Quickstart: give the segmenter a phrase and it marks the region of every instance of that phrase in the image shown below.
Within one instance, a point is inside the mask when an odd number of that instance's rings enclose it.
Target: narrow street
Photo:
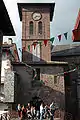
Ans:
[[[1,14],[0,23],[0,120],[43,120],[52,120],[54,115],[54,120],[80,120],[80,43],[80,0],[70,0],[70,2],[67,0],[56,0],[52,1],[49,0],[45,2],[45,0],[38,2],[33,0],[29,3],[28,1],[24,0],[20,2],[16,0],[0,0],[0,16]]]
[[[19,120],[17,117],[16,119],[14,118],[10,120]],[[60,118],[54,118],[54,120],[60,120]],[[49,119],[43,119],[46,120],[51,120]],[[36,120],[40,120],[38,119],[33,119]],[[25,120],[27,120],[26,118]],[[30,118],[29,120],[31,120]]]

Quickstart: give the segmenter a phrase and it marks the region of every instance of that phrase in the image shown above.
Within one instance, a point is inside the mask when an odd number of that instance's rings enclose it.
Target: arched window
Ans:
[[[29,34],[32,35],[33,35],[33,24],[32,20],[29,24]]]
[[[42,24],[41,20],[38,24],[38,33],[41,34],[42,34]]]

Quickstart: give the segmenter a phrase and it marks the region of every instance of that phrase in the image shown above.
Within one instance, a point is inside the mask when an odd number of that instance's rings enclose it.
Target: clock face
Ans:
[[[42,19],[41,18],[41,14],[38,12],[36,12],[32,14],[32,18],[37,21],[38,20]]]

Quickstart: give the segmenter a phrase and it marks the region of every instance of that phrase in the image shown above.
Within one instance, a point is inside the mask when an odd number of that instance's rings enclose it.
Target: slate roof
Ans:
[[[75,44],[69,45],[71,44],[67,45],[61,45],[53,46],[53,48],[51,52],[51,56],[59,57],[60,56],[73,56],[80,55],[80,44]]]

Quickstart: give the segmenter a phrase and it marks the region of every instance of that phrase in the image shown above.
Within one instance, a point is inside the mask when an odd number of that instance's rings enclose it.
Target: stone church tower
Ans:
[[[20,18],[22,21],[22,41],[23,55],[22,60],[26,62],[32,62],[51,61],[51,54],[50,37],[50,21],[52,21],[54,9],[54,5],[56,4],[52,3],[22,3],[22,4],[20,3],[18,7],[19,7],[20,17]],[[22,13],[21,11],[22,8]],[[47,44],[46,46],[44,45]]]
[[[39,98],[46,103],[50,104],[53,100],[54,101],[62,107],[64,107],[65,101],[65,99],[64,94],[65,96],[64,89],[64,76],[58,76],[57,74],[64,71],[64,66],[68,65],[66,64],[68,63],[61,62],[51,61],[51,53],[50,34],[50,22],[52,21],[53,17],[54,8],[55,4],[53,3],[18,3],[18,7],[19,11],[20,19],[22,22],[22,49],[23,47],[22,54],[22,60],[25,64],[25,62],[33,68],[35,68],[37,75],[35,79],[33,79],[35,75],[34,71],[33,70],[31,75],[30,69],[25,67],[22,62],[20,65],[16,64],[15,63],[15,68],[14,70],[19,74],[21,79],[18,80],[20,80],[20,84],[19,85],[20,89],[16,91],[18,91],[18,103],[22,103],[27,104],[28,101],[32,101],[32,100],[35,96]]]

